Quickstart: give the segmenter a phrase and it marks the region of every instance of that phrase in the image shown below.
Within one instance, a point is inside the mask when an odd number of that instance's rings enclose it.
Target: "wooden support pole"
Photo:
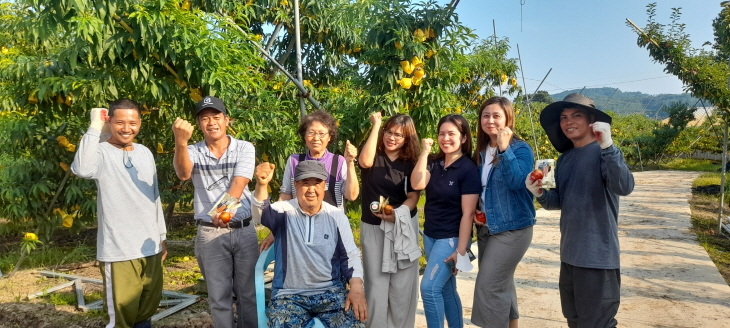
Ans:
[[[720,205],[718,217],[718,228],[715,234],[720,235],[722,232],[722,228],[723,214],[725,193],[726,179],[727,152],[728,144],[728,118],[726,115],[725,120],[723,143],[722,164],[721,173],[721,182]]]

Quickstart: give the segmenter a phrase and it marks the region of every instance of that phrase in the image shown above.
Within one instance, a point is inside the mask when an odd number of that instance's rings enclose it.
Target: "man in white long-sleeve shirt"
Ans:
[[[309,327],[313,318],[318,318],[327,327],[363,327],[367,318],[367,307],[363,292],[363,270],[359,251],[355,244],[348,219],[342,210],[323,201],[325,193],[325,182],[329,174],[321,161],[307,160],[298,164],[294,173],[294,186],[298,191],[295,199],[270,204],[267,188],[273,174],[273,164],[263,163],[256,168],[257,186],[251,201],[253,220],[269,228],[275,237],[276,264],[274,272],[271,301],[267,311],[270,327]],[[349,283],[349,292],[345,287]]]
[[[129,99],[120,99],[109,104],[109,109],[95,108],[91,110],[91,125],[82,138],[71,169],[76,176],[95,181],[98,189],[97,198],[98,231],[97,236],[97,255],[104,283],[104,306],[109,322],[106,327],[151,327],[150,318],[156,311],[161,298],[163,280],[162,273],[162,264],[167,252],[165,246],[166,230],[159,192],[154,158],[150,150],[141,144],[133,143],[141,125],[141,113],[138,105]],[[110,135],[102,134],[102,130],[109,131]]]

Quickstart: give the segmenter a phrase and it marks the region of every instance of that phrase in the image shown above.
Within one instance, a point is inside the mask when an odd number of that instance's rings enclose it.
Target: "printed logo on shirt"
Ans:
[[[449,186],[452,186],[454,182],[453,181],[449,181]]]
[[[326,233],[324,236],[324,239],[328,239],[329,237],[328,233],[327,235]]]

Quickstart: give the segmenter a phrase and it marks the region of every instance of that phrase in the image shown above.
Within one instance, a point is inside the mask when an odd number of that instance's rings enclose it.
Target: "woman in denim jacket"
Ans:
[[[533,195],[526,189],[524,181],[532,169],[534,161],[533,152],[529,145],[513,134],[515,117],[512,105],[505,97],[494,97],[487,100],[480,108],[477,137],[477,149],[472,160],[479,166],[482,186],[479,203],[480,210],[473,221],[477,225],[479,270],[475,286],[473,309],[471,321],[481,327],[517,327],[518,312],[516,291],[514,283],[514,273],[518,264],[531,243],[535,221],[535,209],[533,203]],[[479,221],[478,217],[481,212],[485,213],[486,223]]]

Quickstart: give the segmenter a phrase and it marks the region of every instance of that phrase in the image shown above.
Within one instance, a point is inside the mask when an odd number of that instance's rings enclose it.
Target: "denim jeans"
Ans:
[[[423,234],[423,241],[427,263],[422,279],[420,289],[428,328],[444,327],[444,316],[448,322],[450,328],[459,328],[463,326],[462,304],[456,289],[456,278],[446,264],[444,260],[456,251],[458,243],[458,237],[439,239],[434,239]]]

